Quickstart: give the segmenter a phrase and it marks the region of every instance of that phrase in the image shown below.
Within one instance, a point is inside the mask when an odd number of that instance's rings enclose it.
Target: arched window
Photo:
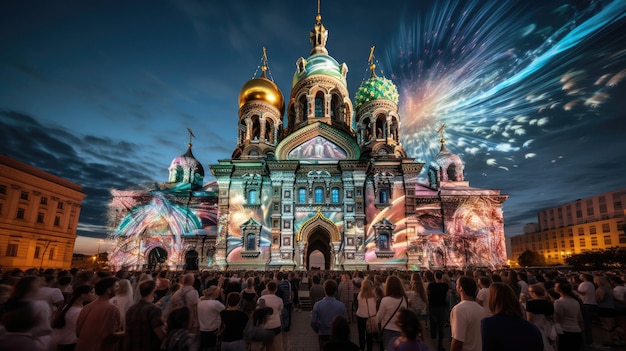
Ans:
[[[331,202],[334,203],[339,203],[340,198],[339,193],[339,189],[337,188],[333,188],[331,191]]]
[[[304,188],[300,188],[298,191],[298,202],[301,203],[306,203],[307,199],[306,193],[306,189]]]
[[[250,190],[248,194],[248,204],[251,205],[257,204],[257,190]]]
[[[301,121],[305,121],[308,119],[309,111],[309,106],[307,100],[305,96],[302,96],[300,99],[300,104],[303,116]]]
[[[379,203],[380,203],[384,204],[388,202],[388,197],[387,190],[381,190],[379,193]]]
[[[320,91],[315,97],[315,117],[323,117],[324,115],[324,97],[323,95]]]
[[[323,188],[321,187],[316,187],[315,190],[315,202],[318,203],[322,203],[323,201]]]
[[[255,234],[251,233],[249,233],[246,237],[246,246],[245,246],[247,251],[254,251],[256,248],[256,238]]]

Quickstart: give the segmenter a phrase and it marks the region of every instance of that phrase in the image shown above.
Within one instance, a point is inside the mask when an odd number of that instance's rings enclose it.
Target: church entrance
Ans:
[[[160,247],[156,247],[150,251],[148,257],[148,268],[149,270],[153,270],[159,268],[162,264],[166,262],[168,255],[167,251],[164,248]]]
[[[318,227],[313,232],[308,235],[306,255],[306,261],[305,265],[308,270],[317,270],[315,269],[328,270],[331,268],[331,254],[330,235],[326,229]]]
[[[186,270],[198,270],[198,257],[199,255],[197,251],[193,249],[190,249],[185,255],[185,266]]]

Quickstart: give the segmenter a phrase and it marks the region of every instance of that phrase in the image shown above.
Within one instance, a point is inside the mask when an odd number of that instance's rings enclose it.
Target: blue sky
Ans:
[[[510,196],[504,207],[506,237],[521,234],[524,223],[535,221],[538,210],[584,197],[626,187],[625,99],[626,53],[626,6],[620,1],[393,1],[321,1],[322,22],[330,32],[327,47],[331,56],[349,66],[348,85],[352,98],[367,72],[370,47],[376,45],[377,68],[399,86],[402,124],[401,139],[411,157],[428,164],[438,148],[437,128],[445,122],[447,146],[466,161],[466,179],[475,187],[499,189]],[[79,236],[104,238],[109,190],[145,186],[166,180],[170,160],[186,151],[187,127],[195,133],[193,152],[209,174],[209,164],[230,157],[235,147],[239,89],[256,73],[265,46],[272,77],[288,100],[296,59],[309,56],[310,46],[308,35],[315,22],[318,2],[277,0],[263,2],[198,0],[156,1],[7,1],[0,4],[0,152],[83,185],[87,195],[80,216]]]

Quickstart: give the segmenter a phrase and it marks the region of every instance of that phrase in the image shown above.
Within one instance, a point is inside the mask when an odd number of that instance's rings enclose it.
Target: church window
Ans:
[[[384,122],[385,124],[385,119],[383,115],[381,115],[377,117],[376,122],[376,138],[378,139],[382,139],[386,136],[384,136],[385,131]]]
[[[389,248],[389,242],[388,235],[386,234],[380,234],[379,239],[379,249],[382,250],[388,250]]]
[[[339,189],[337,188],[333,188],[331,191],[331,202],[334,203],[339,203]]]
[[[379,202],[384,204],[388,202],[388,198],[387,191],[385,190],[381,190],[379,193]]]
[[[324,97],[322,93],[320,91],[315,97],[315,117],[323,117],[324,115]]]
[[[260,137],[260,125],[259,116],[255,116],[252,116],[252,125],[251,136],[252,140],[258,141]]]
[[[309,107],[308,102],[306,96],[302,96],[300,99],[300,104],[303,116],[302,121],[306,121],[308,119],[309,111]]]
[[[255,242],[256,239],[255,234],[251,233],[248,233],[246,239],[246,250],[249,251],[254,251],[256,247]]]
[[[323,202],[323,188],[321,187],[316,187],[315,190],[315,201],[316,203],[320,203]]]
[[[257,204],[257,191],[255,190],[250,190],[248,194],[248,204],[252,205]]]
[[[300,188],[298,191],[298,202],[301,203],[305,203],[306,201],[306,189],[304,188]]]

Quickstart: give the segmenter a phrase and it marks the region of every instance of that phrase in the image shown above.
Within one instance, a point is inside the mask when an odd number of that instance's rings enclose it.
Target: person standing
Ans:
[[[490,285],[490,308],[493,316],[481,319],[481,327],[482,351],[543,351],[543,344],[541,332],[535,325],[523,318],[522,309],[518,296],[513,289],[510,284],[497,282]]]
[[[337,290],[337,284],[333,279],[329,279],[324,282],[324,286],[325,297],[314,305],[312,311],[310,321],[311,328],[318,334],[319,347],[321,351],[323,351],[325,344],[329,342],[332,332],[332,323],[335,317],[339,315],[346,317],[348,315],[344,304],[337,300],[336,300],[334,296]]]
[[[450,315],[451,333],[452,339],[450,349],[452,351],[482,351],[481,332],[480,326],[482,319],[490,316],[490,313],[485,310],[483,306],[479,304],[474,300],[477,293],[477,285],[473,278],[466,276],[462,276],[457,279],[456,289],[461,301],[452,308]]]
[[[396,324],[401,328],[401,335],[391,340],[387,347],[387,351],[428,351],[428,345],[420,341],[418,337],[424,332],[421,328],[421,324],[418,323],[418,317],[413,311],[406,309],[401,309],[398,313],[396,319]]]
[[[55,315],[52,325],[53,329],[52,334],[52,341],[58,351],[71,351],[75,349],[77,341],[76,332],[76,326],[78,317],[83,308],[84,303],[90,302],[94,299],[93,286],[89,285],[82,285],[75,288],[68,300],[67,304]]]
[[[246,312],[239,310],[239,306],[241,295],[235,292],[231,292],[226,299],[227,305],[226,309],[220,312],[223,327],[222,336],[221,351],[246,351],[246,345],[243,333],[249,319],[249,316]],[[248,281],[253,280],[250,277]]]
[[[319,275],[315,274],[316,275],[313,275],[311,279],[312,283],[309,293],[312,308],[315,304],[315,303],[323,299],[325,295],[323,287],[320,283],[320,279]]]
[[[122,321],[122,325],[123,329],[126,329],[126,324],[125,319],[126,313],[130,307],[134,304],[133,290],[130,281],[127,279],[120,279],[118,282],[119,286],[118,290],[115,296],[110,299],[110,302],[118,308],[120,312],[120,316]]]
[[[221,325],[221,317],[220,313],[225,309],[225,305],[215,299],[221,294],[221,289],[214,285],[213,285],[204,290],[204,295],[197,305],[198,317],[200,336],[200,351],[214,351],[217,347],[217,338],[219,329]]]
[[[395,324],[395,315],[400,308],[408,308],[408,299],[406,295],[402,281],[396,275],[392,275],[387,278],[385,285],[385,295],[382,299],[376,315],[377,320],[381,326],[383,348],[395,337],[400,336],[401,332],[400,328]]]
[[[334,318],[332,325],[331,339],[324,347],[324,351],[335,351],[339,350],[346,351],[358,351],[360,350],[358,346],[350,341],[350,326],[348,320],[343,316],[339,315]]]
[[[554,317],[555,321],[560,327],[560,331],[558,337],[558,351],[575,351],[581,349],[583,338],[583,330],[582,303],[577,296],[573,293],[571,284],[565,280],[558,280],[555,284],[555,291],[561,296],[554,303]]]
[[[438,341],[438,350],[440,351],[444,350],[443,344],[444,334],[444,327],[447,317],[447,304],[446,299],[450,292],[449,285],[443,281],[443,274],[439,271],[434,274],[435,281],[430,281],[427,287],[429,308],[430,316],[429,314],[430,324],[430,336],[433,341],[436,337]]]
[[[577,290],[582,300],[583,305],[582,308],[582,313],[584,324],[584,339],[585,344],[590,345],[593,343],[593,330],[592,323],[597,305],[595,286],[593,283],[593,275],[586,273],[581,273],[578,278],[582,281],[578,286]]]
[[[188,273],[182,276],[182,287],[173,294],[166,306],[164,313],[164,318],[166,318],[172,310],[185,306],[189,307],[190,313],[190,330],[193,332],[197,332],[198,326],[197,305],[199,300],[199,295],[197,290],[193,286],[195,278],[193,273]]]
[[[412,274],[410,285],[410,289],[407,293],[410,309],[418,318],[420,326],[420,331],[422,340],[427,341],[427,335],[424,331],[426,330],[426,322],[428,319],[428,301],[426,289],[425,289],[421,274],[416,272]]]
[[[372,281],[367,279],[361,281],[360,286],[360,291],[357,296],[358,306],[356,313],[359,342],[360,350],[365,350],[367,345],[367,351],[373,351],[373,338],[376,333],[368,333],[367,328],[367,322],[368,318],[375,317],[377,312],[376,305],[376,295],[374,289],[374,285]]]
[[[545,289],[541,283],[537,283],[530,286],[528,290],[529,298],[530,298],[526,303],[526,319],[538,327],[542,334],[544,347],[544,351],[554,351],[556,344],[556,329],[554,323],[554,304],[549,300]]]
[[[346,310],[348,314],[348,319],[349,323],[353,323],[353,313],[354,291],[354,286],[348,274],[341,274],[341,281],[338,286],[338,296],[340,301],[346,306]]]
[[[480,276],[477,281],[479,289],[476,298],[476,302],[482,305],[486,309],[484,310],[490,311],[489,306],[489,288],[491,281],[489,277],[485,276]]]
[[[126,314],[126,325],[125,334],[123,342],[123,350],[128,351],[150,351],[159,349],[166,334],[164,323],[162,317],[162,310],[153,303],[156,290],[156,282],[153,280],[146,280],[138,285],[138,291],[140,295],[140,300],[129,308]]]
[[[258,300],[258,305],[260,308],[265,307],[269,307],[272,309],[272,313],[268,317],[266,321],[262,326],[265,330],[270,330],[274,333],[274,337],[271,343],[267,347],[267,351],[283,351],[283,345],[281,325],[281,316],[283,308],[283,299],[276,295],[277,285],[275,281],[271,281],[267,283],[266,288],[268,290],[268,294],[261,296]]]
[[[123,336],[122,324],[119,309],[108,301],[116,294],[119,286],[117,277],[106,277],[97,281],[94,286],[95,293],[97,297],[95,300],[83,308],[78,317],[77,322],[76,333],[78,340],[75,351],[113,351],[117,350],[118,342]]]

